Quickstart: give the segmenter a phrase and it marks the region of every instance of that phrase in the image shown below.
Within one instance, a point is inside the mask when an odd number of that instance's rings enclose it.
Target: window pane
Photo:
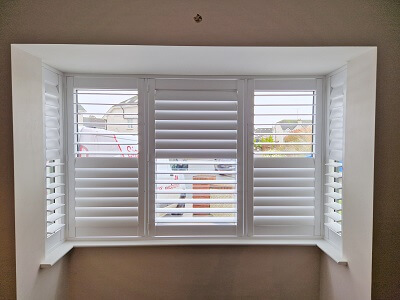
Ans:
[[[315,115],[315,95],[313,91],[308,92],[255,92],[254,119],[254,151],[256,156],[274,157],[303,156],[310,157],[314,155]]]
[[[75,142],[75,149],[77,157],[102,157],[106,156],[129,157],[137,157],[138,153],[138,101],[137,90],[76,90],[74,97],[74,124],[76,137]]]

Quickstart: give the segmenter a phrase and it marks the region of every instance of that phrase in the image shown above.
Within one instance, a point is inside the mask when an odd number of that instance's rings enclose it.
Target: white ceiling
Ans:
[[[43,62],[61,71],[69,73],[127,74],[191,75],[325,75],[341,67],[355,57],[368,51],[371,47],[222,47],[200,46],[149,46],[127,45],[90,45],[44,44],[19,44],[14,46],[41,58]]]

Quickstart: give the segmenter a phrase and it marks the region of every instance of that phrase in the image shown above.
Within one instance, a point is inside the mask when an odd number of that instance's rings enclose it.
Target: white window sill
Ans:
[[[46,254],[45,258],[41,261],[40,268],[49,268],[51,267],[65,255],[74,247],[74,243],[70,242],[64,242],[64,243],[60,245],[51,251],[50,253]]]
[[[124,241],[118,240],[111,241],[100,240],[92,241],[88,240],[84,241],[66,241],[47,255],[42,261],[39,268],[49,268],[52,266],[73,248],[88,247],[122,247],[145,246],[179,246],[202,245],[257,245],[294,246],[317,246],[326,254],[332,258],[335,262],[341,265],[347,265],[347,260],[343,258],[339,250],[334,247],[328,242],[322,239],[275,239],[239,238],[219,238],[193,239],[162,238],[152,239],[128,240]]]

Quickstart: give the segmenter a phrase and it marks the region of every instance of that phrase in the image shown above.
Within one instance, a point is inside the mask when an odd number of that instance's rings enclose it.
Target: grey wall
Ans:
[[[331,1],[325,0],[246,0],[180,0],[162,1],[158,0],[48,1],[0,1],[0,242],[0,299],[15,299],[15,259],[12,133],[10,43],[65,43],[120,44],[195,45],[323,46],[354,45],[378,46],[378,71],[377,94],[373,261],[372,294],[374,299],[400,299],[400,249],[400,219],[397,214],[400,208],[398,176],[400,167],[400,141],[397,130],[400,126],[400,106],[398,102],[400,91],[399,53],[400,49],[400,1],[344,0]],[[234,277],[223,277],[205,264],[197,263],[198,269],[182,262],[197,261],[219,263],[226,254],[232,263],[221,262],[228,275],[238,271],[235,261],[253,261],[258,257],[262,262],[244,270],[242,287],[237,293],[254,293],[254,277],[261,276],[265,281],[265,290],[257,290],[259,297],[263,292],[271,299],[291,299],[290,293],[299,291],[294,278],[300,278],[306,269],[310,280],[298,296],[309,296],[313,300],[319,273],[318,266],[306,267],[320,257],[314,248],[256,247],[202,247],[184,254],[185,259],[177,262],[179,273],[186,271],[183,282],[186,293],[194,293],[193,282],[207,280],[209,284],[221,283],[213,295],[220,295],[224,285],[229,286],[236,282]],[[58,267],[49,270],[47,278],[55,278],[67,270],[69,288],[62,286],[50,293],[44,291],[44,299],[51,299],[69,290],[71,298],[97,295],[93,290],[83,291],[98,284],[102,296],[121,290],[121,296],[135,295],[139,296],[158,288],[153,283],[150,287],[148,277],[171,276],[167,282],[157,281],[160,286],[167,286],[176,291],[180,283],[167,267],[160,274],[153,261],[163,262],[162,256],[173,260],[184,252],[180,247],[167,248],[105,249],[77,249]],[[353,288],[348,281],[344,280],[346,269],[333,263],[323,254],[321,261],[321,295],[323,299],[342,299]],[[130,280],[144,275],[146,280],[130,288]],[[203,14],[203,23],[195,24],[192,17],[197,13]],[[290,281],[291,290],[285,292],[282,286],[285,280]],[[281,289],[275,290],[267,284],[272,281]],[[340,283],[339,288],[332,288],[335,281]],[[289,261],[296,256],[298,265]],[[134,268],[134,262],[140,262],[140,268]]]

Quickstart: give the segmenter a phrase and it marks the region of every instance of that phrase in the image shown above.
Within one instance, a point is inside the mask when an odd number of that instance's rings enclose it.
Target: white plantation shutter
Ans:
[[[321,120],[317,119],[317,113],[320,109],[317,99],[321,96],[321,83],[316,80],[256,80],[254,86],[254,106],[251,112],[252,116],[251,124],[253,129],[250,133],[250,151],[254,152],[252,161],[249,157],[249,170],[253,175],[252,179],[253,191],[249,196],[253,198],[252,214],[253,222],[252,235],[271,235],[312,236],[318,233],[319,216],[318,211],[320,163],[320,149],[318,144],[320,137],[318,128]]]
[[[325,214],[325,219],[326,237],[335,241],[335,236],[332,236],[332,232],[341,236],[342,228],[341,224],[342,218],[342,185],[343,163],[344,133],[344,109],[346,90],[346,70],[330,77],[328,95],[327,149],[326,173]]]
[[[138,159],[126,157],[77,157],[75,163],[75,219],[76,233],[77,237],[82,236],[133,236],[137,235],[138,225],[138,204],[139,200],[138,187]]]
[[[54,72],[50,71],[46,68],[43,68],[44,106],[45,129],[46,167],[46,187],[47,191],[46,206],[47,237],[49,241],[47,245],[49,249],[63,238],[63,230],[65,226],[65,208],[64,163],[63,138],[63,120],[62,116],[63,112],[62,87],[61,76]]]
[[[264,158],[255,156],[254,162],[254,235],[313,235],[314,231],[315,179],[315,163],[313,158]]]
[[[69,114],[70,152],[75,155],[69,164],[71,205],[70,210],[70,236],[79,238],[92,237],[110,238],[144,236],[241,236],[245,234],[259,236],[320,236],[322,207],[324,206],[326,229],[340,225],[341,185],[340,178],[322,182],[322,147],[321,143],[322,111],[321,99],[322,79],[270,80],[260,79],[247,81],[248,104],[244,105],[244,80],[228,79],[141,79],[141,97],[131,78],[102,78],[97,85],[97,79],[70,77],[68,81],[71,101]],[[329,174],[327,178],[341,177],[342,136],[337,129],[341,129],[340,92],[332,82],[332,103],[330,115]],[[246,179],[248,200],[244,211],[243,188],[244,175]],[[326,203],[320,202],[326,182]],[[248,142],[248,147],[243,146],[244,139]]]
[[[72,94],[73,104],[70,112],[72,123],[71,150],[74,154],[70,168],[73,175],[71,191],[74,195],[74,204],[70,210],[73,224],[73,236],[78,238],[93,237],[109,238],[118,237],[134,237],[143,234],[142,218],[143,192],[141,180],[145,180],[139,174],[143,167],[144,160],[140,159],[139,138],[143,123],[139,123],[139,117],[143,117],[139,103],[136,79],[125,78],[75,78],[68,79],[69,89]]]
[[[157,79],[150,83],[150,105],[149,110],[150,120],[154,118],[154,125],[149,129],[150,165],[150,230],[152,235],[210,235],[221,234],[234,235],[238,234],[237,227],[241,225],[242,219],[237,215],[242,203],[241,191],[241,141],[243,82],[235,80],[169,79]]]

